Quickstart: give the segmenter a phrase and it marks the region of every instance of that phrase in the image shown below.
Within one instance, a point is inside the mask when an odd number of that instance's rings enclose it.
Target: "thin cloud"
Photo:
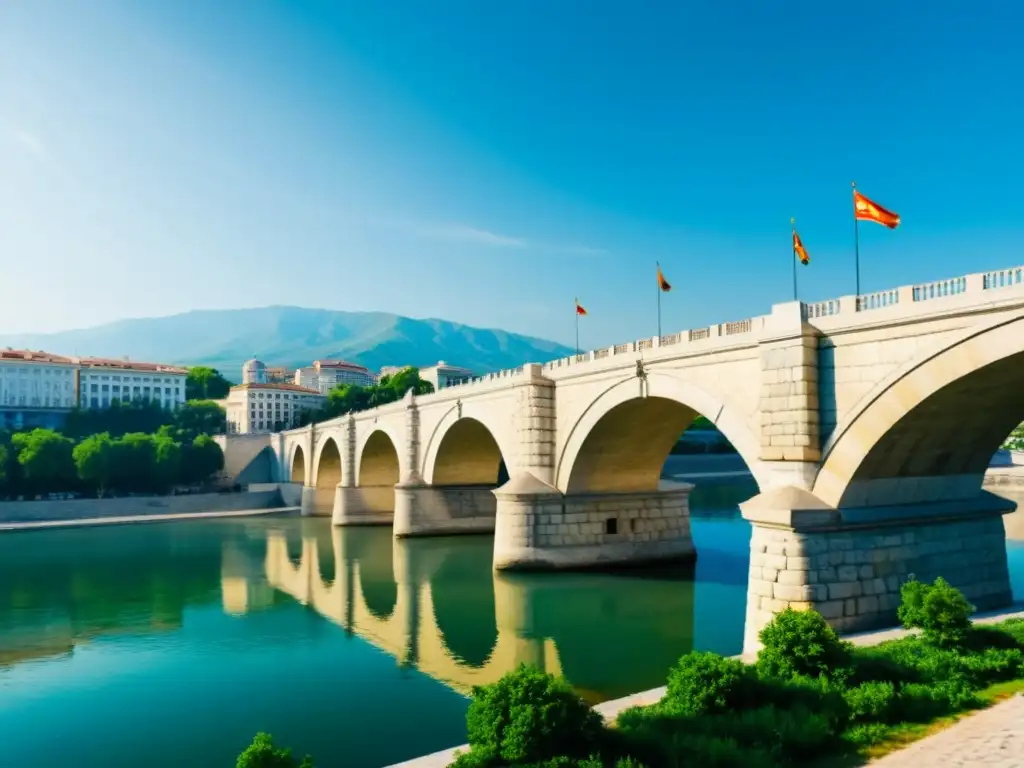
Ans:
[[[42,139],[33,133],[20,129],[15,129],[12,133],[14,139],[24,148],[33,154],[43,159],[49,159],[50,155]]]
[[[433,238],[511,248],[525,248],[529,245],[527,240],[472,227],[460,225],[455,226],[433,227],[420,230],[422,235]]]

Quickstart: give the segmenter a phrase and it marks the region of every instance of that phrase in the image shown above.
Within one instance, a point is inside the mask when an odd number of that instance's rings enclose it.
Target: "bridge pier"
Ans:
[[[305,517],[315,515],[316,510],[317,492],[317,488],[304,485],[301,489],[300,504],[300,515]]]
[[[494,569],[566,569],[641,564],[671,560],[694,560],[696,555],[690,531],[689,498],[693,484],[680,483],[656,491],[638,492],[618,492],[565,495],[528,473],[519,473],[494,493],[497,501],[494,559]]]
[[[446,487],[399,483],[395,488],[394,536],[398,537],[485,533],[494,533],[497,502],[491,486]]]
[[[940,576],[959,589],[979,611],[1002,607],[1012,602],[1002,516],[1016,508],[1014,502],[984,491],[974,498],[924,503],[839,509],[832,508],[807,491],[789,486],[764,493],[741,505],[743,516],[752,523],[744,651],[749,652],[759,649],[758,632],[779,612],[787,608],[816,610],[842,634],[896,625],[901,585],[911,577],[929,582]]]
[[[361,525],[391,525],[393,521],[395,500],[394,489],[390,486],[379,486],[357,487],[338,485],[335,490],[332,514],[332,524],[336,526]]]

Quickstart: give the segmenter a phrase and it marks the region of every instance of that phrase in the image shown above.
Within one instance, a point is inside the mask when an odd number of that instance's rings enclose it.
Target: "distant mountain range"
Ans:
[[[168,317],[122,320],[86,329],[51,333],[0,336],[0,347],[27,348],[67,355],[96,356],[188,365],[216,366],[229,380],[239,381],[242,362],[255,356],[269,365],[303,366],[317,359],[342,359],[357,362],[375,371],[386,365],[430,366],[441,360],[482,373],[532,362],[544,362],[571,354],[574,350],[553,342],[498,330],[476,328],[442,320],[419,320],[387,313],[342,311],[276,306],[254,309],[193,311]]]

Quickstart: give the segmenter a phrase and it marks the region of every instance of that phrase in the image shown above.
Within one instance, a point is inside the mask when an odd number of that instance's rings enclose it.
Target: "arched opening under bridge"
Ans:
[[[363,447],[359,465],[357,482],[362,510],[373,513],[393,513],[395,508],[395,498],[394,487],[400,480],[400,467],[397,449],[390,436],[382,430],[377,430],[370,435]]]
[[[316,489],[315,506],[317,514],[330,514],[334,505],[336,490],[342,479],[342,463],[341,454],[336,441],[331,437],[327,437],[321,447],[317,464],[315,485]]]
[[[306,469],[305,454],[301,445],[296,445],[292,457],[289,476],[290,483],[305,484]]]

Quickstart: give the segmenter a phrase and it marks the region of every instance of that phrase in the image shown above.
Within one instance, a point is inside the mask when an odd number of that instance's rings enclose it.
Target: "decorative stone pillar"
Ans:
[[[516,469],[529,473],[542,482],[550,485],[554,485],[556,419],[554,382],[542,375],[542,366],[538,364],[529,364],[524,367],[522,384],[518,384],[518,460]],[[509,466],[510,475],[515,470]]]
[[[406,438],[404,447],[406,454],[405,468],[399,483],[401,487],[410,487],[423,486],[424,482],[420,472],[420,419],[414,391],[410,388],[404,399],[406,410]]]
[[[760,340],[761,384],[759,411],[761,415],[760,456],[766,469],[777,477],[776,487],[791,485],[809,490],[812,486],[821,456],[818,375],[818,331],[803,321],[801,301],[775,305],[766,325],[765,333]]]
[[[848,633],[895,625],[901,585],[911,577],[930,582],[940,575],[960,590],[979,611],[1001,607],[1012,602],[1002,515],[1016,508],[1016,503],[984,491],[975,499],[837,510],[803,489],[788,487],[768,491],[741,505],[743,515],[752,525],[744,652],[759,650],[758,632],[778,611],[816,609],[838,631]]]

